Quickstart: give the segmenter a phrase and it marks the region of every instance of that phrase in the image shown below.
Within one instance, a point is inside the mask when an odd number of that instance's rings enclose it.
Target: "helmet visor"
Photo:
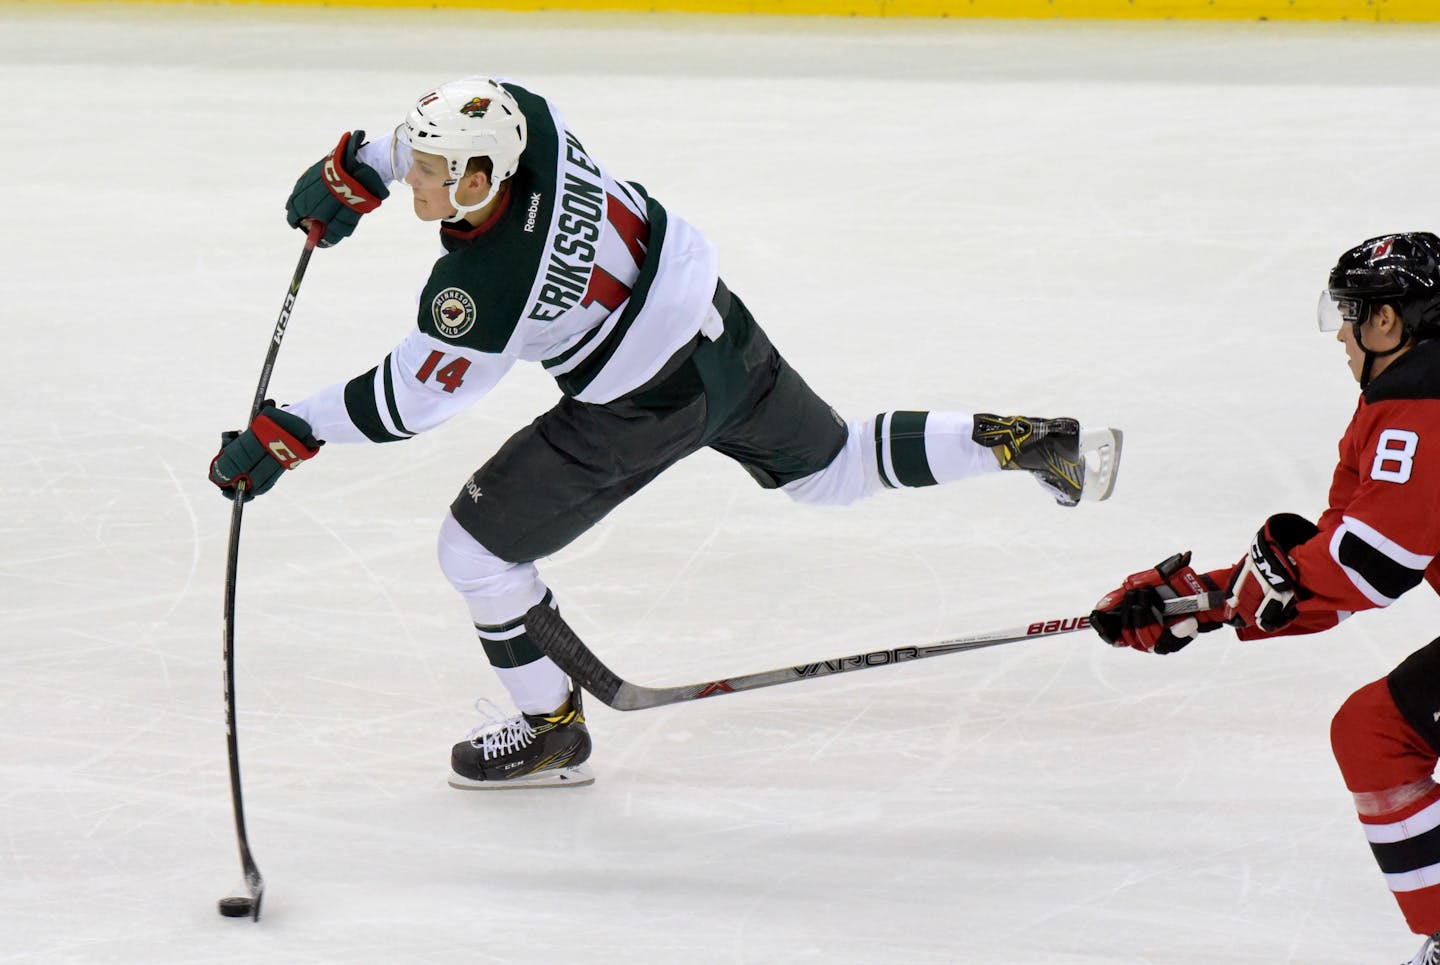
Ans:
[[[1368,316],[1368,308],[1365,300],[1356,296],[1325,290],[1320,295],[1317,311],[1319,329],[1324,332],[1338,331],[1343,324],[1361,324]]]

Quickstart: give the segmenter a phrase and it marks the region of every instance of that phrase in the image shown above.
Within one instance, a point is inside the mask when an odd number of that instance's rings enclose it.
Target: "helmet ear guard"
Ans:
[[[401,126],[410,150],[439,156],[445,160],[450,199],[457,212],[449,221],[460,220],[467,213],[482,208],[496,196],[503,182],[515,174],[527,142],[527,122],[513,95],[492,78],[473,76],[444,84],[422,95]],[[461,205],[456,196],[456,190],[470,163],[475,157],[488,157],[492,165],[489,194],[477,204]]]

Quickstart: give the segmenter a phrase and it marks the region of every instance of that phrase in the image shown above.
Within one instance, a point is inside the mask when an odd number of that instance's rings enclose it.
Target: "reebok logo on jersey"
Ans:
[[[466,480],[465,490],[474,503],[478,503],[483,494],[481,487],[475,483],[473,476]]]
[[[457,339],[469,332],[476,322],[476,309],[475,302],[468,293],[461,289],[452,287],[443,290],[436,295],[432,302],[432,317],[438,333],[446,338]]]
[[[534,232],[538,211],[542,197],[541,193],[532,193],[523,230],[528,233]]]

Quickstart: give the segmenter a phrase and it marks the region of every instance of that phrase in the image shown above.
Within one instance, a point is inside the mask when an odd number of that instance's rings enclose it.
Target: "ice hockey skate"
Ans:
[[[1440,932],[1426,939],[1422,946],[1413,958],[1404,965],[1440,965]]]
[[[978,412],[974,417],[973,441],[995,450],[1002,469],[1029,471],[1052,494],[1059,505],[1072,507],[1083,501],[1103,501],[1112,494],[1118,472],[1123,436],[1120,430],[1112,428],[1082,429],[1077,420],[1070,418],[1008,417]]]
[[[563,711],[550,715],[521,714],[501,719],[492,703],[482,698],[475,707],[487,719],[452,749],[452,772],[448,781],[452,787],[465,790],[493,790],[588,785],[594,782],[594,774],[585,763],[591,751],[591,742],[585,722],[580,691],[576,688]]]

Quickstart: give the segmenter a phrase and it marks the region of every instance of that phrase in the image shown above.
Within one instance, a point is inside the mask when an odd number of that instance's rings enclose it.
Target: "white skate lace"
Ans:
[[[1405,965],[1437,965],[1440,961],[1440,932],[1428,938],[1417,954]]]
[[[523,715],[508,717],[503,716],[496,705],[488,699],[480,698],[475,703],[475,709],[483,718],[482,722],[470,731],[466,739],[481,749],[483,759],[488,760],[527,746],[535,736],[534,729]]]

